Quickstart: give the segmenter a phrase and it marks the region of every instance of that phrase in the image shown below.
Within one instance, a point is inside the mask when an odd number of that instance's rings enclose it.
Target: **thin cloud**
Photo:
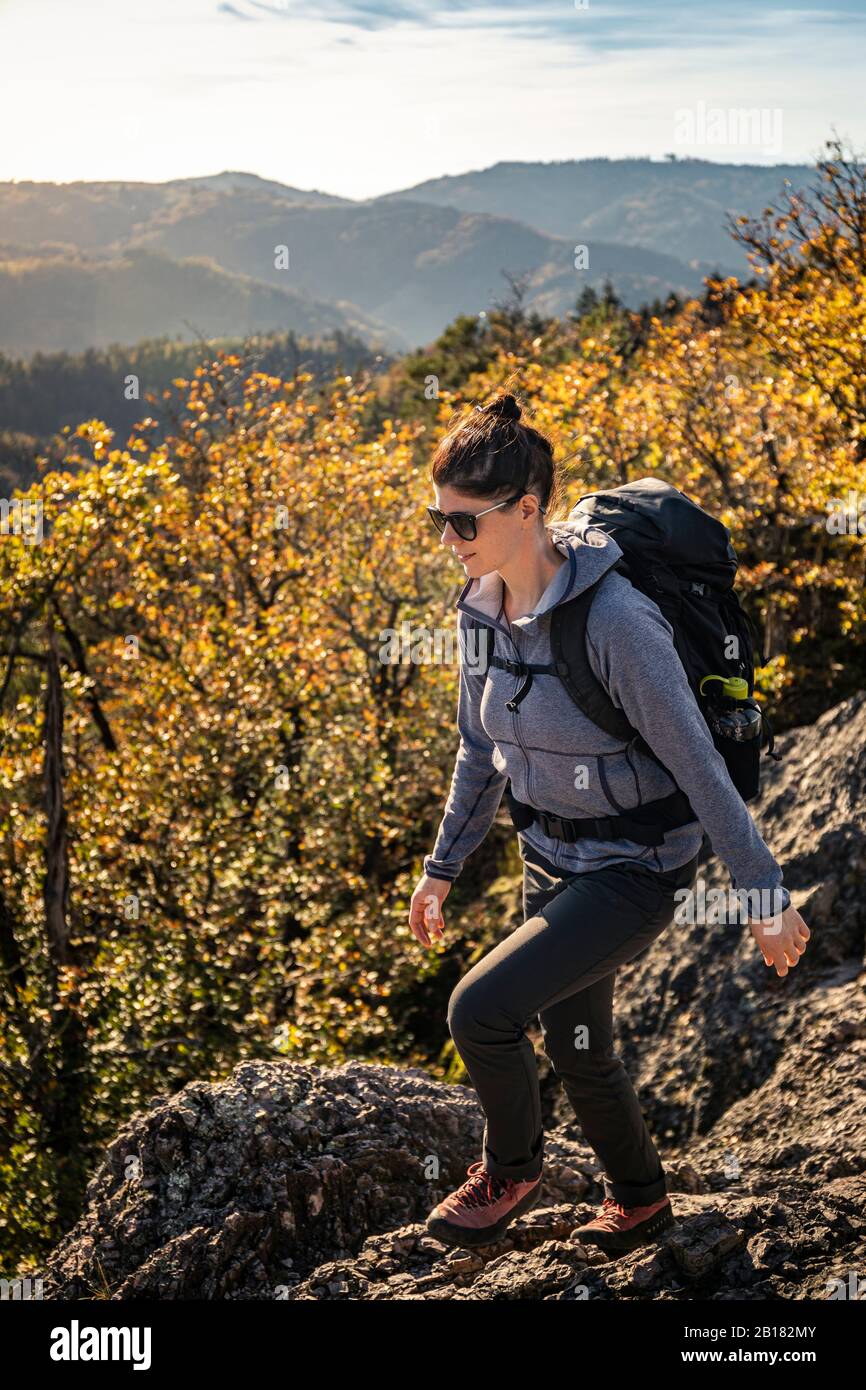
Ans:
[[[750,0],[728,0],[724,6],[703,7],[674,2],[602,4],[600,0],[589,0],[585,8],[565,0],[549,0],[528,4],[523,0],[500,0],[496,5],[480,5],[477,0],[443,0],[434,7],[421,0],[320,0],[315,9],[315,19],[368,32],[402,27],[443,31],[486,30],[519,37],[572,42],[600,53],[627,53],[634,50],[689,49],[705,43],[727,48],[741,47],[745,40],[775,39],[790,28],[819,30],[866,25],[866,12],[861,0],[843,0],[832,9],[820,10],[809,0],[798,6],[793,0],[768,0],[759,8]],[[303,0],[240,0],[243,7],[223,2],[218,10],[244,20],[309,20],[311,12]]]
[[[218,13],[227,14],[234,18],[246,21],[251,21],[254,17],[238,9],[235,5],[228,3],[222,3],[217,6]]]

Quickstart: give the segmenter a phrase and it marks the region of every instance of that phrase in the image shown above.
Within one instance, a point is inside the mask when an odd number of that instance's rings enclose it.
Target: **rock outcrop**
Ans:
[[[866,925],[866,700],[863,693],[778,741],[785,761],[771,767],[761,802],[750,807],[813,934],[809,951],[784,980],[767,970],[746,926],[674,924],[619,976],[617,1002],[621,1048],[663,1156],[678,1223],[659,1243],[613,1260],[571,1237],[600,1201],[599,1166],[561,1098],[547,1128],[544,1194],[540,1206],[511,1226],[506,1240],[480,1251],[448,1250],[427,1235],[423,1219],[439,1197],[461,1182],[479,1153],[484,1120],[472,1088],[434,1082],[423,1071],[352,1062],[333,1069],[286,1061],[244,1061],[220,1084],[190,1083],[174,1096],[157,1098],[118,1132],[88,1187],[86,1212],[55,1249],[42,1272],[46,1299],[186,1299],[828,1299],[863,1276],[866,1260],[866,1002],[863,960]],[[710,861],[701,870],[709,886],[729,887],[724,868]]]

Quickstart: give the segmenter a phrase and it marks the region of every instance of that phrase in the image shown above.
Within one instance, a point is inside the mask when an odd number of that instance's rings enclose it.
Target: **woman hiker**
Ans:
[[[674,1224],[664,1170],[623,1063],[614,1051],[612,1003],[617,968],[640,954],[666,929],[695,878],[704,829],[740,888],[774,890],[776,935],[759,935],[756,918],[748,923],[767,963],[783,976],[798,960],[811,933],[781,884],[782,874],[717,752],[673,643],[673,630],[656,604],[616,571],[606,574],[623,552],[610,535],[585,523],[543,519],[560,508],[561,483],[548,439],[523,421],[514,395],[504,394],[464,415],[440,443],[430,467],[437,500],[430,517],[468,576],[457,604],[460,664],[457,722],[460,739],[450,792],[434,847],[412,896],[409,927],[425,947],[442,934],[441,906],[464,863],[490,830],[508,780],[516,800],[560,818],[608,817],[682,789],[698,818],[667,832],[658,848],[625,839],[565,839],[545,834],[537,818],[519,833],[525,921],[463,976],[449,1000],[448,1027],[486,1115],[482,1159],[470,1165],[466,1182],[431,1211],[426,1227],[446,1245],[476,1246],[500,1239],[509,1223],[536,1203],[542,1187],[543,1141],[538,1074],[526,1026],[537,1014],[545,1051],[562,1082],[587,1141],[603,1166],[604,1203],[597,1217],[575,1233],[611,1252],[633,1249]],[[467,616],[481,618],[495,633],[490,654],[512,662],[549,663],[551,610],[602,577],[587,622],[587,651],[593,670],[662,763],[612,737],[582,715],[555,674],[535,675],[520,701],[514,701],[522,676],[498,665],[473,673],[474,643],[467,641]]]

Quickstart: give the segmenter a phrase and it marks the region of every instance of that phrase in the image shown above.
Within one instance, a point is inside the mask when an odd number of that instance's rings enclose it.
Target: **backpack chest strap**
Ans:
[[[506,702],[506,708],[512,711],[516,709],[528,693],[532,685],[533,676],[537,674],[558,674],[556,664],[545,664],[529,663],[493,656],[489,660],[489,665],[522,678],[524,682],[512,699]]]

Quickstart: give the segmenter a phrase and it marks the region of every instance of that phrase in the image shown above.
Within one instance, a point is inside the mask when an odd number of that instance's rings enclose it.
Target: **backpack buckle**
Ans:
[[[569,836],[571,827],[566,824],[561,817],[545,813],[542,823],[546,835],[571,843]]]

